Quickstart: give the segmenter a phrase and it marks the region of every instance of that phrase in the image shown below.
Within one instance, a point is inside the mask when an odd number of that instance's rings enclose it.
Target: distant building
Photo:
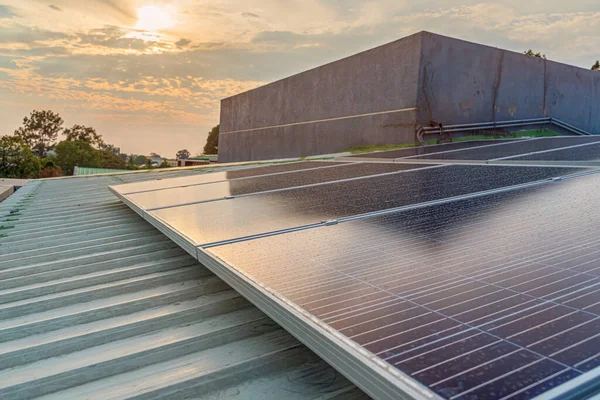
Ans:
[[[181,159],[177,160],[177,166],[185,167],[190,166],[206,165],[212,162],[217,162],[217,155],[201,155],[203,156],[190,157],[186,159]]]
[[[160,165],[163,161],[165,159],[159,156],[148,156],[147,158],[150,160],[152,165]]]

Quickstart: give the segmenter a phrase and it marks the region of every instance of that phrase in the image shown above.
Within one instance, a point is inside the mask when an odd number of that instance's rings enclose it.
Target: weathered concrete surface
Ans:
[[[0,178],[0,185],[9,185],[14,186],[17,188],[24,186],[28,181],[27,179],[20,179],[4,178]]]
[[[15,190],[25,185],[29,181],[25,179],[18,179],[0,178],[0,202],[4,200],[13,194]]]
[[[359,145],[415,142],[415,125],[429,125],[431,121],[450,124],[552,117],[592,133],[600,133],[600,73],[500,49],[424,32],[420,33],[223,100],[221,104],[221,132],[219,140],[219,162],[226,162],[294,157],[337,152]],[[414,107],[408,111],[389,113],[385,112]]]
[[[221,104],[221,113],[219,147],[219,161],[224,162],[293,157],[336,152],[357,145],[395,143],[414,140],[414,111],[360,117],[360,115],[415,107],[418,87],[418,61],[420,56],[421,34],[416,34],[394,42],[299,74],[223,100]],[[353,118],[323,122],[314,121],[353,116]],[[283,127],[276,126],[302,122],[302,124]],[[246,131],[257,128],[266,128],[260,130]]]
[[[14,193],[15,188],[14,185],[0,185],[0,202],[4,200]]]
[[[415,126],[416,110],[356,118],[275,128],[223,134],[219,134],[219,162],[223,162],[301,157],[343,151],[351,147],[368,144],[406,143],[415,141]]]
[[[551,117],[555,118],[589,132],[600,133],[600,73],[584,69],[505,50],[429,33],[423,32],[422,53],[420,71],[420,88],[417,101],[419,108],[417,122],[427,124],[432,120],[446,124],[453,124]]]
[[[600,133],[600,72],[587,70],[555,62],[547,62],[546,78],[547,86],[546,104],[548,115],[592,133]]]

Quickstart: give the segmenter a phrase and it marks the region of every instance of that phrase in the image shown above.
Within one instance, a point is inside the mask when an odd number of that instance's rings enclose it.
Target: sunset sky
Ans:
[[[180,148],[187,148],[194,154],[201,152],[207,133],[218,121],[220,99],[357,52],[424,30],[518,51],[532,49],[546,54],[549,59],[589,68],[600,55],[600,3],[596,0],[509,0],[502,2],[431,0],[410,1],[406,0],[213,0],[209,1],[91,0],[0,0],[0,135],[11,134],[32,109],[50,109],[60,113],[66,125],[81,124],[95,127],[106,140],[128,153],[157,153],[172,158]]]

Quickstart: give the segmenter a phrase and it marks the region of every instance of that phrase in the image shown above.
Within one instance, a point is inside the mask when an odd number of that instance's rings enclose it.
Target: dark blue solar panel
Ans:
[[[530,399],[600,365],[600,239],[597,234],[600,223],[600,211],[594,199],[600,186],[600,173],[558,182],[347,222],[215,247],[207,250],[237,269],[317,317],[330,326],[445,398],[454,399]]]
[[[199,244],[205,244],[301,226],[354,215],[408,205],[550,178],[575,173],[578,169],[560,168],[481,166],[457,165],[415,170],[394,174],[277,192],[268,193],[219,201],[158,210],[152,213]]]
[[[512,158],[510,160],[532,160],[555,161],[600,161],[600,144],[590,144],[590,145],[558,150]]]
[[[564,137],[542,138],[531,140],[518,141],[504,144],[479,148],[467,149],[458,151],[441,153],[426,155],[415,157],[417,159],[456,160],[490,160],[500,158],[508,157],[540,151],[587,143],[592,143],[600,141],[600,136],[596,137],[584,136],[576,136],[572,137]]]
[[[195,175],[172,178],[169,171],[165,171],[161,172],[161,177],[153,180],[145,180],[141,182],[132,183],[122,187],[122,191],[117,185],[116,188],[123,194],[129,194],[143,192],[148,192],[184,186],[200,185],[215,182],[272,174],[283,174],[297,171],[340,166],[346,165],[347,163],[323,161],[307,161],[305,162],[291,162],[264,166],[240,167],[234,170],[213,172],[207,167],[207,173],[198,173],[198,170],[191,170],[190,174],[195,172]],[[218,164],[213,168],[220,168]],[[127,179],[132,179],[129,175]]]
[[[390,159],[416,156],[448,151],[452,151],[473,148],[495,144],[512,142],[513,140],[502,139],[500,140],[488,140],[470,141],[433,145],[422,146],[386,151],[358,154],[349,157],[358,158],[375,158]]]
[[[264,175],[236,179],[200,185],[173,188],[162,190],[132,194],[127,197],[141,208],[146,209],[160,207],[162,208],[184,203],[201,202],[221,199],[231,196],[238,196],[261,192],[315,184],[372,175],[391,173],[413,169],[427,167],[426,164],[359,163],[346,163],[333,168],[322,168],[307,170],[300,170],[292,173]]]

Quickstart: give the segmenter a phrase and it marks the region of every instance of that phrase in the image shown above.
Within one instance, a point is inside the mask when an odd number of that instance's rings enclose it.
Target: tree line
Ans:
[[[16,129],[12,135],[7,135],[0,138],[0,177],[13,178],[44,178],[70,175],[74,173],[75,166],[114,169],[137,169],[141,167],[153,167],[145,155],[129,155],[121,153],[119,148],[104,141],[102,137],[94,128],[76,124],[68,128],[63,127],[64,121],[60,115],[50,110],[33,110],[30,115],[23,118],[22,126]],[[58,141],[60,135],[64,136],[64,140]],[[161,167],[169,166],[164,162]]]
[[[18,127],[13,134],[0,137],[0,177],[9,178],[43,178],[72,175],[76,166],[85,167],[116,169],[165,168],[170,166],[158,153],[151,153],[150,158],[144,155],[122,153],[118,147],[105,142],[101,135],[92,127],[77,124],[64,128],[64,121],[60,115],[50,110],[33,110],[30,115],[23,118],[22,126]],[[204,150],[204,154],[217,154],[219,127],[218,125],[210,131]],[[192,155],[186,148],[176,152],[175,159],[187,159]],[[64,136],[64,140],[58,141],[60,135]],[[161,162],[153,162],[154,159]]]
[[[23,118],[22,126],[16,129],[12,135],[7,135],[0,138],[0,176],[8,178],[41,178],[54,177],[73,174],[75,166],[84,166],[104,168],[126,168],[125,162],[119,157],[119,149],[112,145],[106,143],[94,128],[76,124],[71,127],[63,128],[64,122],[60,115],[50,110],[34,110],[27,116]],[[65,139],[58,143],[59,134],[64,135]]]

